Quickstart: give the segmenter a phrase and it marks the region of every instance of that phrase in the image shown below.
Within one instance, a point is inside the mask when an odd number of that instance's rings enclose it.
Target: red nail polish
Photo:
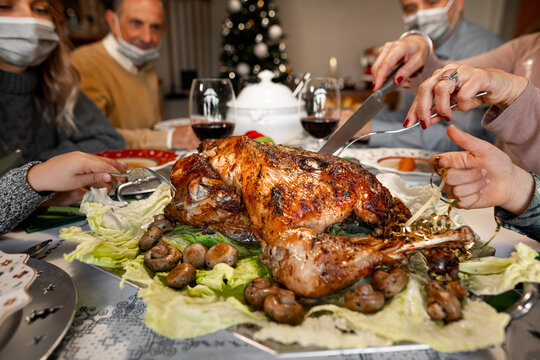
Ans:
[[[396,79],[396,84],[398,84],[398,85],[403,81],[403,77],[402,76],[398,76]]]
[[[452,121],[449,119],[451,118],[446,117],[443,117],[444,120],[448,122]]]
[[[426,121],[422,120],[420,120],[420,122],[422,129],[425,129],[423,130],[427,129],[427,125]]]
[[[406,119],[403,125],[404,128],[407,128],[410,121],[408,120],[410,119]]]

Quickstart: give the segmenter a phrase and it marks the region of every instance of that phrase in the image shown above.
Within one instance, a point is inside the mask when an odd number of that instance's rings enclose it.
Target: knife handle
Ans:
[[[398,87],[399,86],[394,83],[394,77],[397,72],[401,67],[401,64],[397,65],[394,69],[389,75],[385,81],[378,90],[373,93],[378,93],[379,96],[383,97],[393,91],[397,89]]]

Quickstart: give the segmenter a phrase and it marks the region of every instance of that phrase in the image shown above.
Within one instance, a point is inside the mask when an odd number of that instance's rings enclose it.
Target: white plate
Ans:
[[[429,159],[438,152],[420,149],[404,148],[369,148],[367,149],[354,149],[351,153],[345,152],[345,156],[353,156],[359,160],[362,165],[374,168],[382,172],[390,172],[407,176],[419,176],[430,177],[433,172],[432,168],[429,165]],[[405,157],[414,159],[415,163],[415,169],[412,171],[399,171],[399,161]]]
[[[26,264],[29,257],[27,254],[8,254],[0,251],[0,324],[7,317],[27,304],[31,302],[32,299],[28,292],[28,288],[36,278],[36,270]]]
[[[163,131],[172,129],[179,126],[190,125],[190,123],[189,118],[179,118],[177,119],[173,119],[167,120],[157,123],[154,127],[155,130],[159,130]]]

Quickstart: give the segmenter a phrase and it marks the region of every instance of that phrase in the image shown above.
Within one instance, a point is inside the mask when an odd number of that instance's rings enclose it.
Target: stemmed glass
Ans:
[[[189,97],[189,116],[192,129],[201,142],[206,139],[222,139],[231,135],[234,129],[236,116],[235,96],[232,84],[229,79],[193,79]]]
[[[317,151],[324,143],[324,139],[334,131],[339,123],[341,110],[341,102],[339,86],[337,79],[328,77],[316,77],[308,80],[302,90],[299,102],[300,106],[301,122],[303,127],[309,134],[317,139]]]

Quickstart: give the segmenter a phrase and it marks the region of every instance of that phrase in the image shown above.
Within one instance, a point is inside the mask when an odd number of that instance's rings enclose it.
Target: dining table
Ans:
[[[427,347],[390,346],[383,349],[372,348],[360,349],[335,349],[331,351],[298,349],[284,353],[269,350],[244,339],[230,329],[188,339],[171,339],[163,336],[146,327],[144,322],[146,307],[142,300],[137,297],[138,288],[128,282],[121,290],[119,276],[96,266],[77,261],[67,262],[63,255],[74,251],[78,243],[64,240],[59,237],[60,228],[68,226],[79,226],[86,230],[90,230],[85,219],[72,223],[30,233],[21,228],[0,236],[0,250],[7,253],[18,253],[33,245],[51,238],[53,242],[36,259],[56,266],[67,273],[75,285],[77,298],[72,322],[66,325],[67,331],[60,336],[52,349],[42,355],[54,359],[155,359],[191,359],[195,360],[216,359],[274,359],[278,357],[292,357],[300,359],[342,359],[387,360],[401,359],[430,360],[492,359],[497,360],[540,359],[540,304],[536,303],[526,315],[511,321],[507,328],[505,342],[485,349],[462,353],[441,353]],[[493,208],[470,210],[458,210],[468,224],[483,241],[488,240],[495,232],[497,225],[493,216]],[[522,242],[540,252],[540,243],[528,237],[503,228],[497,234],[492,242],[498,257],[508,257],[517,243]],[[11,358],[21,358],[16,354],[11,354]],[[31,302],[25,308],[33,306]]]

